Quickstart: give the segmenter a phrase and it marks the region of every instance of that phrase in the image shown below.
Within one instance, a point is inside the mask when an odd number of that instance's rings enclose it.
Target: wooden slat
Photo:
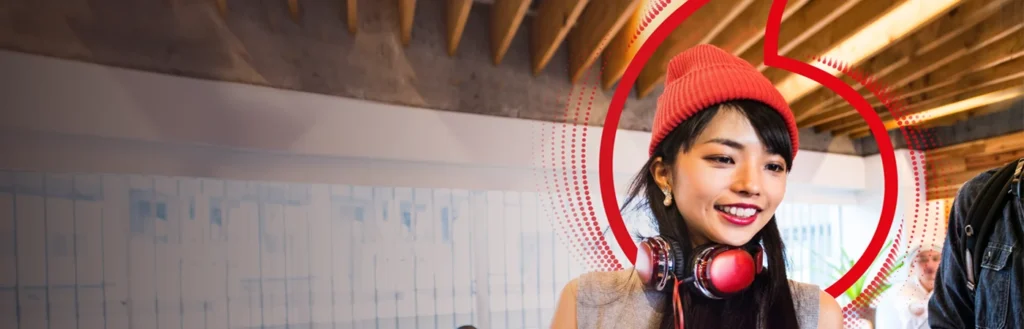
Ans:
[[[870,75],[873,80],[889,77],[906,77],[916,74],[926,74],[935,68],[934,63],[946,63],[963,56],[971,45],[978,44],[996,37],[1006,29],[1006,21],[997,19],[985,21],[999,10],[1008,0],[987,1],[973,0],[966,2],[943,17],[929,24],[916,33],[899,41],[879,54],[856,66],[854,70]],[[799,124],[811,126],[823,123],[819,121],[807,120],[813,115],[835,107],[845,101],[829,89],[819,87],[812,93],[802,98],[792,105]],[[863,91],[865,87],[844,74],[841,79],[858,91]]]
[[[589,2],[589,0],[547,0],[540,2],[536,15],[534,19],[530,33],[532,68],[534,75],[538,75],[550,60],[569,32]]]
[[[582,76],[597,59],[611,40],[633,14],[640,2],[639,0],[607,0],[598,5],[587,6],[579,19],[576,27],[569,34],[568,47],[570,80],[576,84]]]
[[[471,0],[448,0],[446,19],[446,27],[448,47],[448,52],[449,56],[454,56],[460,43],[473,1]]]
[[[983,140],[973,141],[934,149],[926,151],[926,158],[928,161],[937,160],[953,157],[964,157],[981,153],[985,153],[987,150],[999,152],[1008,149],[1013,149],[1012,145],[1021,146],[1024,139],[1024,131],[1013,133],[994,137]]]
[[[874,1],[852,0],[850,1],[813,1],[802,8],[781,24],[779,32],[779,54],[784,56],[810,38],[825,29],[840,29],[839,33],[848,33],[850,29],[869,23],[874,15],[857,18],[861,19],[852,26],[831,26],[833,22],[838,23],[841,17],[847,12],[871,3],[881,3],[886,9],[893,0]],[[763,70],[763,38],[739,56]],[[842,38],[835,38],[833,42],[839,42]],[[835,32],[822,32],[831,34]]]
[[[299,21],[300,17],[300,10],[298,0],[287,0],[287,5],[290,16],[293,20],[294,21]]]
[[[930,120],[944,116],[952,115],[983,107],[994,103],[1006,101],[1011,99],[1007,97],[1019,97],[1024,96],[1024,84],[1020,81],[1011,81],[1003,83],[989,86],[959,93],[951,97],[943,97],[945,101],[931,108],[913,109],[907,111],[904,117],[928,111],[934,108],[968,100],[977,97],[985,96],[982,102],[962,108],[954,112],[948,113],[941,116],[929,115],[929,117],[915,120],[912,124],[926,122],[925,119]],[[836,132],[836,134],[849,134],[854,138],[858,138],[867,135],[868,128],[865,126],[856,126],[849,128],[845,128]],[[894,119],[890,119],[884,122],[889,129],[894,129],[899,126]],[[995,93],[1005,93],[1004,98],[990,98]]]
[[[403,45],[407,46],[411,40],[412,29],[413,25],[416,4],[416,0],[398,0],[399,8],[401,41]]]
[[[708,43],[715,45],[737,56],[749,50],[763,38],[765,25],[773,1],[755,1],[739,14],[735,19],[731,21],[726,30],[711,39]],[[809,2],[809,0],[792,0],[787,2],[786,7],[783,17],[783,21],[787,20]]]
[[[672,32],[658,48],[649,60],[637,78],[636,85],[639,99],[645,97],[659,84],[664,81],[668,62],[680,52],[708,39],[712,39],[724,29],[725,24],[729,23],[754,1],[747,0],[722,0],[710,2],[697,11]]]
[[[931,62],[921,60],[922,64],[917,71],[906,71],[911,76],[901,78],[893,84],[882,84],[889,88],[900,88],[893,100],[906,101],[910,97],[949,85],[953,84],[965,76],[983,74],[996,63],[1004,64],[1009,59],[1020,57],[1024,52],[1024,37],[1020,32],[1023,25],[1018,23],[1002,31],[990,29],[987,35],[992,37],[979,40],[985,42],[966,47],[957,48],[955,43],[949,48],[942,47],[935,50],[941,57],[941,51],[948,51],[957,54],[954,60],[949,61],[944,59]],[[821,122],[829,122],[856,115],[848,104],[840,103],[836,109],[828,111],[833,115],[823,117]],[[831,124],[821,127],[822,130],[832,131],[843,124]],[[868,92],[864,95],[867,100],[875,99],[873,93]],[[878,107],[882,105],[877,99],[872,105]],[[888,111],[884,111],[882,115],[889,118]],[[1012,74],[1017,72],[1010,72],[1002,75]]]
[[[603,53],[604,65],[605,67],[602,73],[602,88],[606,90],[610,89],[623,75],[629,63],[635,55],[642,41],[635,37],[639,28],[649,0],[640,0],[633,14],[629,16],[623,26],[611,41]]]
[[[492,5],[490,30],[493,61],[495,65],[500,64],[510,45],[530,5],[530,0],[495,0]]]
[[[216,7],[219,13],[222,17],[226,16],[227,10],[227,0],[214,0],[215,4]]]
[[[944,94],[931,93],[931,98],[942,97],[949,97],[950,93],[961,94],[966,94],[983,87],[990,89],[989,86],[1012,79],[1020,78],[1024,68],[1024,52],[1006,55],[1004,50],[1003,55],[980,54],[976,56],[968,56],[949,64],[934,75],[928,75],[921,81],[917,81],[903,90],[894,100],[903,103],[916,100],[912,97],[934,91],[942,92]],[[815,128],[821,131],[834,131],[838,134],[843,133],[849,133],[848,128],[860,119],[852,108],[848,104],[843,108],[837,111],[854,111],[854,114],[842,113],[835,113],[834,118],[830,118],[828,123]],[[979,58],[979,62],[958,67],[964,71],[958,72],[955,65],[963,59]],[[891,119],[893,115],[885,108],[878,108],[879,116],[884,120]],[[1011,56],[1017,56],[1017,58],[1008,62],[1003,60]],[[971,67],[990,67],[984,70],[975,70]],[[988,65],[994,61],[1002,62],[996,66]],[[997,51],[987,48],[979,52]],[[916,105],[910,102],[906,107],[912,108]]]
[[[348,29],[350,33],[355,34],[358,30],[358,19],[357,0],[346,0],[346,17]]]

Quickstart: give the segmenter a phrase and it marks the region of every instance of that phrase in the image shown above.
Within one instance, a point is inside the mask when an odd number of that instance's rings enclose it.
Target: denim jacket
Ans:
[[[981,255],[976,256],[981,263],[980,273],[976,274],[977,287],[973,292],[968,289],[963,254],[959,252],[968,210],[975,197],[979,195],[986,181],[995,174],[996,170],[990,170],[973,178],[962,186],[953,203],[933,295],[928,304],[929,325],[934,329],[989,328],[1024,328],[1024,256],[1022,252],[1021,237],[1017,236],[1018,229],[1013,226],[1023,227],[1024,201],[1017,197],[1008,196],[1009,201],[1002,210],[1002,217],[995,226]]]

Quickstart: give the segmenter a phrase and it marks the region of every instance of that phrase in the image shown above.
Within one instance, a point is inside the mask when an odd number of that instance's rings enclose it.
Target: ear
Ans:
[[[670,165],[663,161],[663,157],[657,157],[648,168],[660,190],[670,190],[672,185],[672,169]]]

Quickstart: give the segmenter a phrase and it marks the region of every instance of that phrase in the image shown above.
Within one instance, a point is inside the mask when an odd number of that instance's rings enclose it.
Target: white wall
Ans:
[[[20,156],[4,158],[0,165],[10,168],[72,171],[113,169],[134,172],[155,171],[160,174],[329,183],[534,190],[538,179],[531,177],[539,162],[534,152],[542,145],[540,131],[550,131],[554,124],[526,120],[437,111],[232,83],[200,80],[142,72],[10,52],[0,51],[0,72],[5,72],[0,84],[0,97],[6,104],[0,129],[19,142],[3,145]],[[803,151],[799,152],[791,179],[790,201],[852,202],[850,192],[864,189],[864,163],[860,157]],[[645,159],[649,133],[620,130],[617,134],[614,164],[620,190]],[[600,127],[590,127],[586,151],[592,185],[596,182]]]
[[[0,97],[4,105],[0,128],[0,168],[55,173],[117,173],[211,178],[233,180],[404,187],[521,191],[545,189],[535,170],[546,166],[536,156],[539,149],[550,153],[550,140],[539,140],[555,126],[551,123],[421,109],[234,83],[199,80],[0,51]],[[881,167],[877,156],[865,158],[801,150],[796,158],[785,202],[860,205],[856,210],[844,212],[842,245],[852,255],[860,255],[873,233],[881,206]],[[647,157],[648,132],[618,131],[614,161],[616,187],[620,194]],[[897,152],[900,170],[900,214],[912,213],[913,177],[906,151]],[[592,194],[599,194],[597,168],[600,127],[589,127],[586,157]],[[897,230],[901,216],[897,216],[893,231]]]

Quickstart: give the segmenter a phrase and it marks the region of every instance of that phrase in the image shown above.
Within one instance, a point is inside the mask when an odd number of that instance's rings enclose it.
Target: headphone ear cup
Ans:
[[[717,245],[703,249],[699,249],[695,255],[693,264],[696,277],[694,281],[694,287],[708,298],[723,299],[741,292],[746,289],[753,283],[757,270],[755,263],[755,257],[747,249]]]
[[[638,252],[634,266],[643,284],[650,285],[651,283],[657,275],[657,260],[654,249],[652,247],[652,243],[649,239],[645,239],[638,245]]]

